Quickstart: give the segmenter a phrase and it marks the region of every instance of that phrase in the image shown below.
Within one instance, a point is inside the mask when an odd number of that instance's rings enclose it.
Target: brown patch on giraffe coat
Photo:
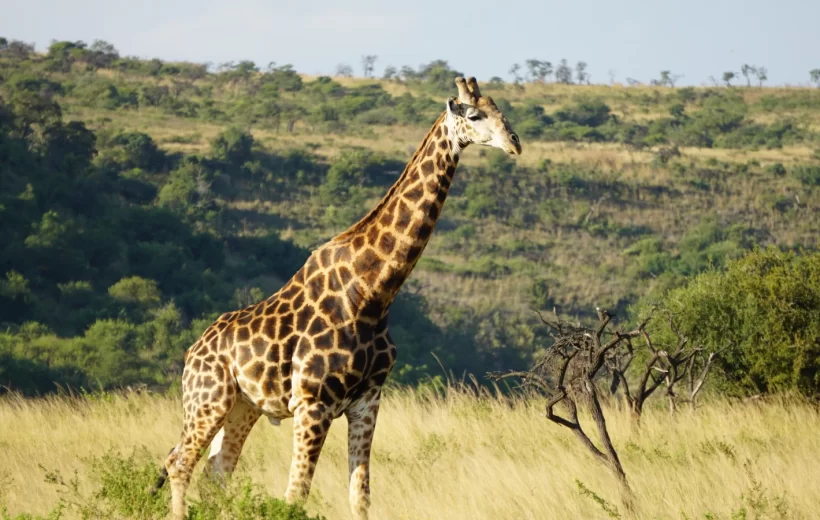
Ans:
[[[360,349],[354,352],[353,358],[353,362],[352,366],[353,370],[363,375],[367,362],[367,354],[364,349]]]
[[[430,204],[430,206],[427,211],[427,215],[431,220],[436,221],[438,218],[440,212],[440,208],[434,203],[435,204]]]
[[[304,366],[303,373],[306,375],[315,379],[322,379],[325,371],[326,365],[324,357],[317,354],[308,359]]]
[[[382,269],[384,262],[372,249],[368,249],[356,259],[353,266],[357,274],[364,280],[367,285],[372,286]]]
[[[310,352],[312,348],[311,342],[308,338],[304,337],[300,337],[297,345],[293,355],[297,359],[304,359]]]
[[[277,321],[276,316],[271,316],[266,318],[263,324],[262,329],[262,333],[270,340],[274,340],[276,337],[276,331]]]
[[[398,210],[397,219],[396,217],[395,227],[398,232],[403,232],[409,224],[412,216],[412,211],[404,202],[400,202]]]
[[[340,266],[338,269],[339,275],[343,285],[347,286],[349,282],[353,279],[353,275],[349,269],[345,266]]]
[[[391,226],[393,221],[393,217],[392,213],[388,212],[383,212],[383,213],[380,218],[379,223],[382,227],[387,227]]]
[[[408,248],[406,256],[407,262],[411,263],[416,261],[420,255],[422,251],[422,246],[412,246]]]
[[[325,283],[326,279],[325,274],[320,272],[307,281],[306,288],[307,297],[312,301],[318,301],[325,289]]]
[[[251,322],[250,327],[251,333],[254,335],[258,334],[261,329],[263,321],[263,319],[261,318],[257,317]]]
[[[302,331],[306,330],[308,324],[314,315],[315,314],[314,309],[310,306],[306,306],[297,313],[296,330]]]
[[[299,293],[293,301],[292,304],[294,311],[296,311],[300,310],[303,306],[305,302],[305,299],[303,291],[300,291]]]
[[[315,336],[325,331],[328,327],[327,321],[323,317],[316,315],[307,330],[307,333],[312,336]]]
[[[366,234],[368,243],[371,246],[375,245],[378,239],[379,235],[379,230],[378,226],[372,225],[374,226],[370,226]]]
[[[245,376],[253,380],[253,381],[257,381],[261,379],[264,373],[265,369],[265,364],[261,361],[257,361],[244,370]]]
[[[277,364],[280,360],[280,354],[279,347],[275,345],[268,349],[266,359],[269,363]]]
[[[252,345],[254,355],[257,357],[262,357],[265,353],[268,347],[268,342],[261,337],[257,337],[252,340],[251,346]]]
[[[279,294],[280,298],[287,300],[291,300],[300,292],[300,288],[291,282],[284,287]],[[300,269],[299,273],[303,272]]]
[[[319,308],[320,312],[328,317],[332,325],[338,325],[346,321],[348,318],[347,312],[343,303],[339,298],[332,296],[326,296],[320,303]]]
[[[391,254],[394,249],[395,245],[395,239],[392,234],[388,232],[384,232],[381,236],[378,245],[379,249],[383,254],[387,255]]]
[[[287,313],[281,317],[280,323],[277,336],[278,339],[283,339],[290,335],[293,331],[294,313]]]
[[[350,360],[350,354],[342,352],[333,352],[328,357],[328,371],[331,373],[336,373],[343,374]]]
[[[414,227],[410,233],[410,234],[418,239],[423,240],[427,240],[432,232],[433,226],[425,222],[418,222]]]
[[[344,398],[345,394],[345,386],[342,382],[337,376],[333,375],[328,375],[324,381],[324,387],[330,390],[334,394],[335,400],[340,400]]]
[[[364,292],[356,281],[347,288],[346,295],[348,300],[351,306],[354,311],[358,311],[360,308],[364,300]]]
[[[339,292],[343,291],[344,287],[336,270],[331,270],[328,274],[328,289],[332,292]]]
[[[336,344],[338,348],[347,349],[354,347],[356,335],[355,331],[351,325],[347,325],[340,328],[335,331],[335,336]]]
[[[429,159],[422,162],[420,167],[422,172],[427,176],[431,175],[434,171],[434,164],[432,160]]]
[[[372,321],[378,320],[381,316],[384,306],[382,302],[375,299],[368,302],[362,309],[360,313],[360,316],[365,319],[374,320]]]
[[[326,268],[331,265],[331,252],[330,248],[326,247],[320,251],[319,260],[321,267]]]
[[[414,203],[419,201],[423,196],[424,191],[423,190],[423,185],[419,184],[410,189],[403,193],[403,197],[409,201]]]
[[[334,341],[335,335],[333,330],[327,330],[327,332],[318,335],[314,337],[313,341],[315,346],[317,350],[328,350],[334,348]]]
[[[238,358],[238,363],[243,366],[249,362],[253,357],[252,351],[250,345],[245,344],[240,346],[238,350],[239,353]]]
[[[392,271],[383,284],[384,289],[392,293],[396,291],[401,285],[405,279],[405,275],[403,270],[397,269]]]

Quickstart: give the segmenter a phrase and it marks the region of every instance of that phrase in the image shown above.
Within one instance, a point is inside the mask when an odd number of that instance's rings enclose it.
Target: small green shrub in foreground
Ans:
[[[165,518],[169,512],[170,492],[168,484],[157,493],[151,493],[160,468],[146,450],[140,450],[125,458],[112,450],[101,457],[90,458],[87,462],[94,489],[91,493],[82,490],[77,474],[67,480],[57,471],[50,471],[44,468],[46,481],[58,487],[61,495],[58,505],[45,516],[36,516],[24,513],[12,517],[7,511],[0,496],[0,520],[58,520],[66,517],[88,519],[94,518],[151,520]],[[200,500],[189,500],[188,520],[325,520],[321,517],[312,517],[300,506],[286,504],[283,500],[270,497],[246,479],[237,478],[224,489],[207,480],[200,481]]]

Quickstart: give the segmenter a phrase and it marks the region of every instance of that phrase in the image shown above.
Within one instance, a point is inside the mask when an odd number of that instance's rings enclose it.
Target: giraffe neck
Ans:
[[[333,239],[330,244],[349,245],[355,264],[360,263],[370,268],[364,282],[369,290],[368,299],[382,304],[384,313],[420,257],[430,238],[449,190],[458,161],[461,144],[455,141],[453,129],[448,128],[446,113],[438,118],[399,178],[375,208],[356,224]]]

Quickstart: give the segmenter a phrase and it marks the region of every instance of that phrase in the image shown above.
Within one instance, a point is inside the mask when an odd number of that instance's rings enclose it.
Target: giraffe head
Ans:
[[[497,107],[491,98],[481,96],[477,82],[474,77],[467,79],[460,77],[455,80],[458,91],[458,96],[447,100],[447,117],[450,128],[454,129],[456,141],[461,148],[472,143],[498,148],[510,154],[521,154],[522,150],[519,138],[506,118]]]

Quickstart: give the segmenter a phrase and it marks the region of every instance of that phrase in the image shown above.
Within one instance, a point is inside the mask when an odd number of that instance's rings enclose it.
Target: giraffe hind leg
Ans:
[[[316,465],[331,424],[333,416],[324,404],[320,403],[300,404],[295,407],[293,423],[293,452],[288,485],[285,497],[287,503],[299,503],[307,499]]]
[[[206,473],[222,485],[235,468],[246,438],[261,415],[261,411],[240,399],[235,404],[228,415],[222,427],[211,442]]]
[[[380,401],[380,390],[365,396],[353,404],[345,413],[348,420],[349,487],[349,496],[351,511],[357,520],[367,520],[370,503],[370,455],[378,413]]]
[[[180,442],[171,452],[166,460],[165,465],[171,487],[172,501],[172,520],[183,520],[186,513],[184,497],[190,482],[193,471],[205,448],[211,442],[222,427],[236,400],[234,392],[221,392],[220,399],[214,399],[212,393],[191,391],[183,390],[184,419],[183,428]]]

